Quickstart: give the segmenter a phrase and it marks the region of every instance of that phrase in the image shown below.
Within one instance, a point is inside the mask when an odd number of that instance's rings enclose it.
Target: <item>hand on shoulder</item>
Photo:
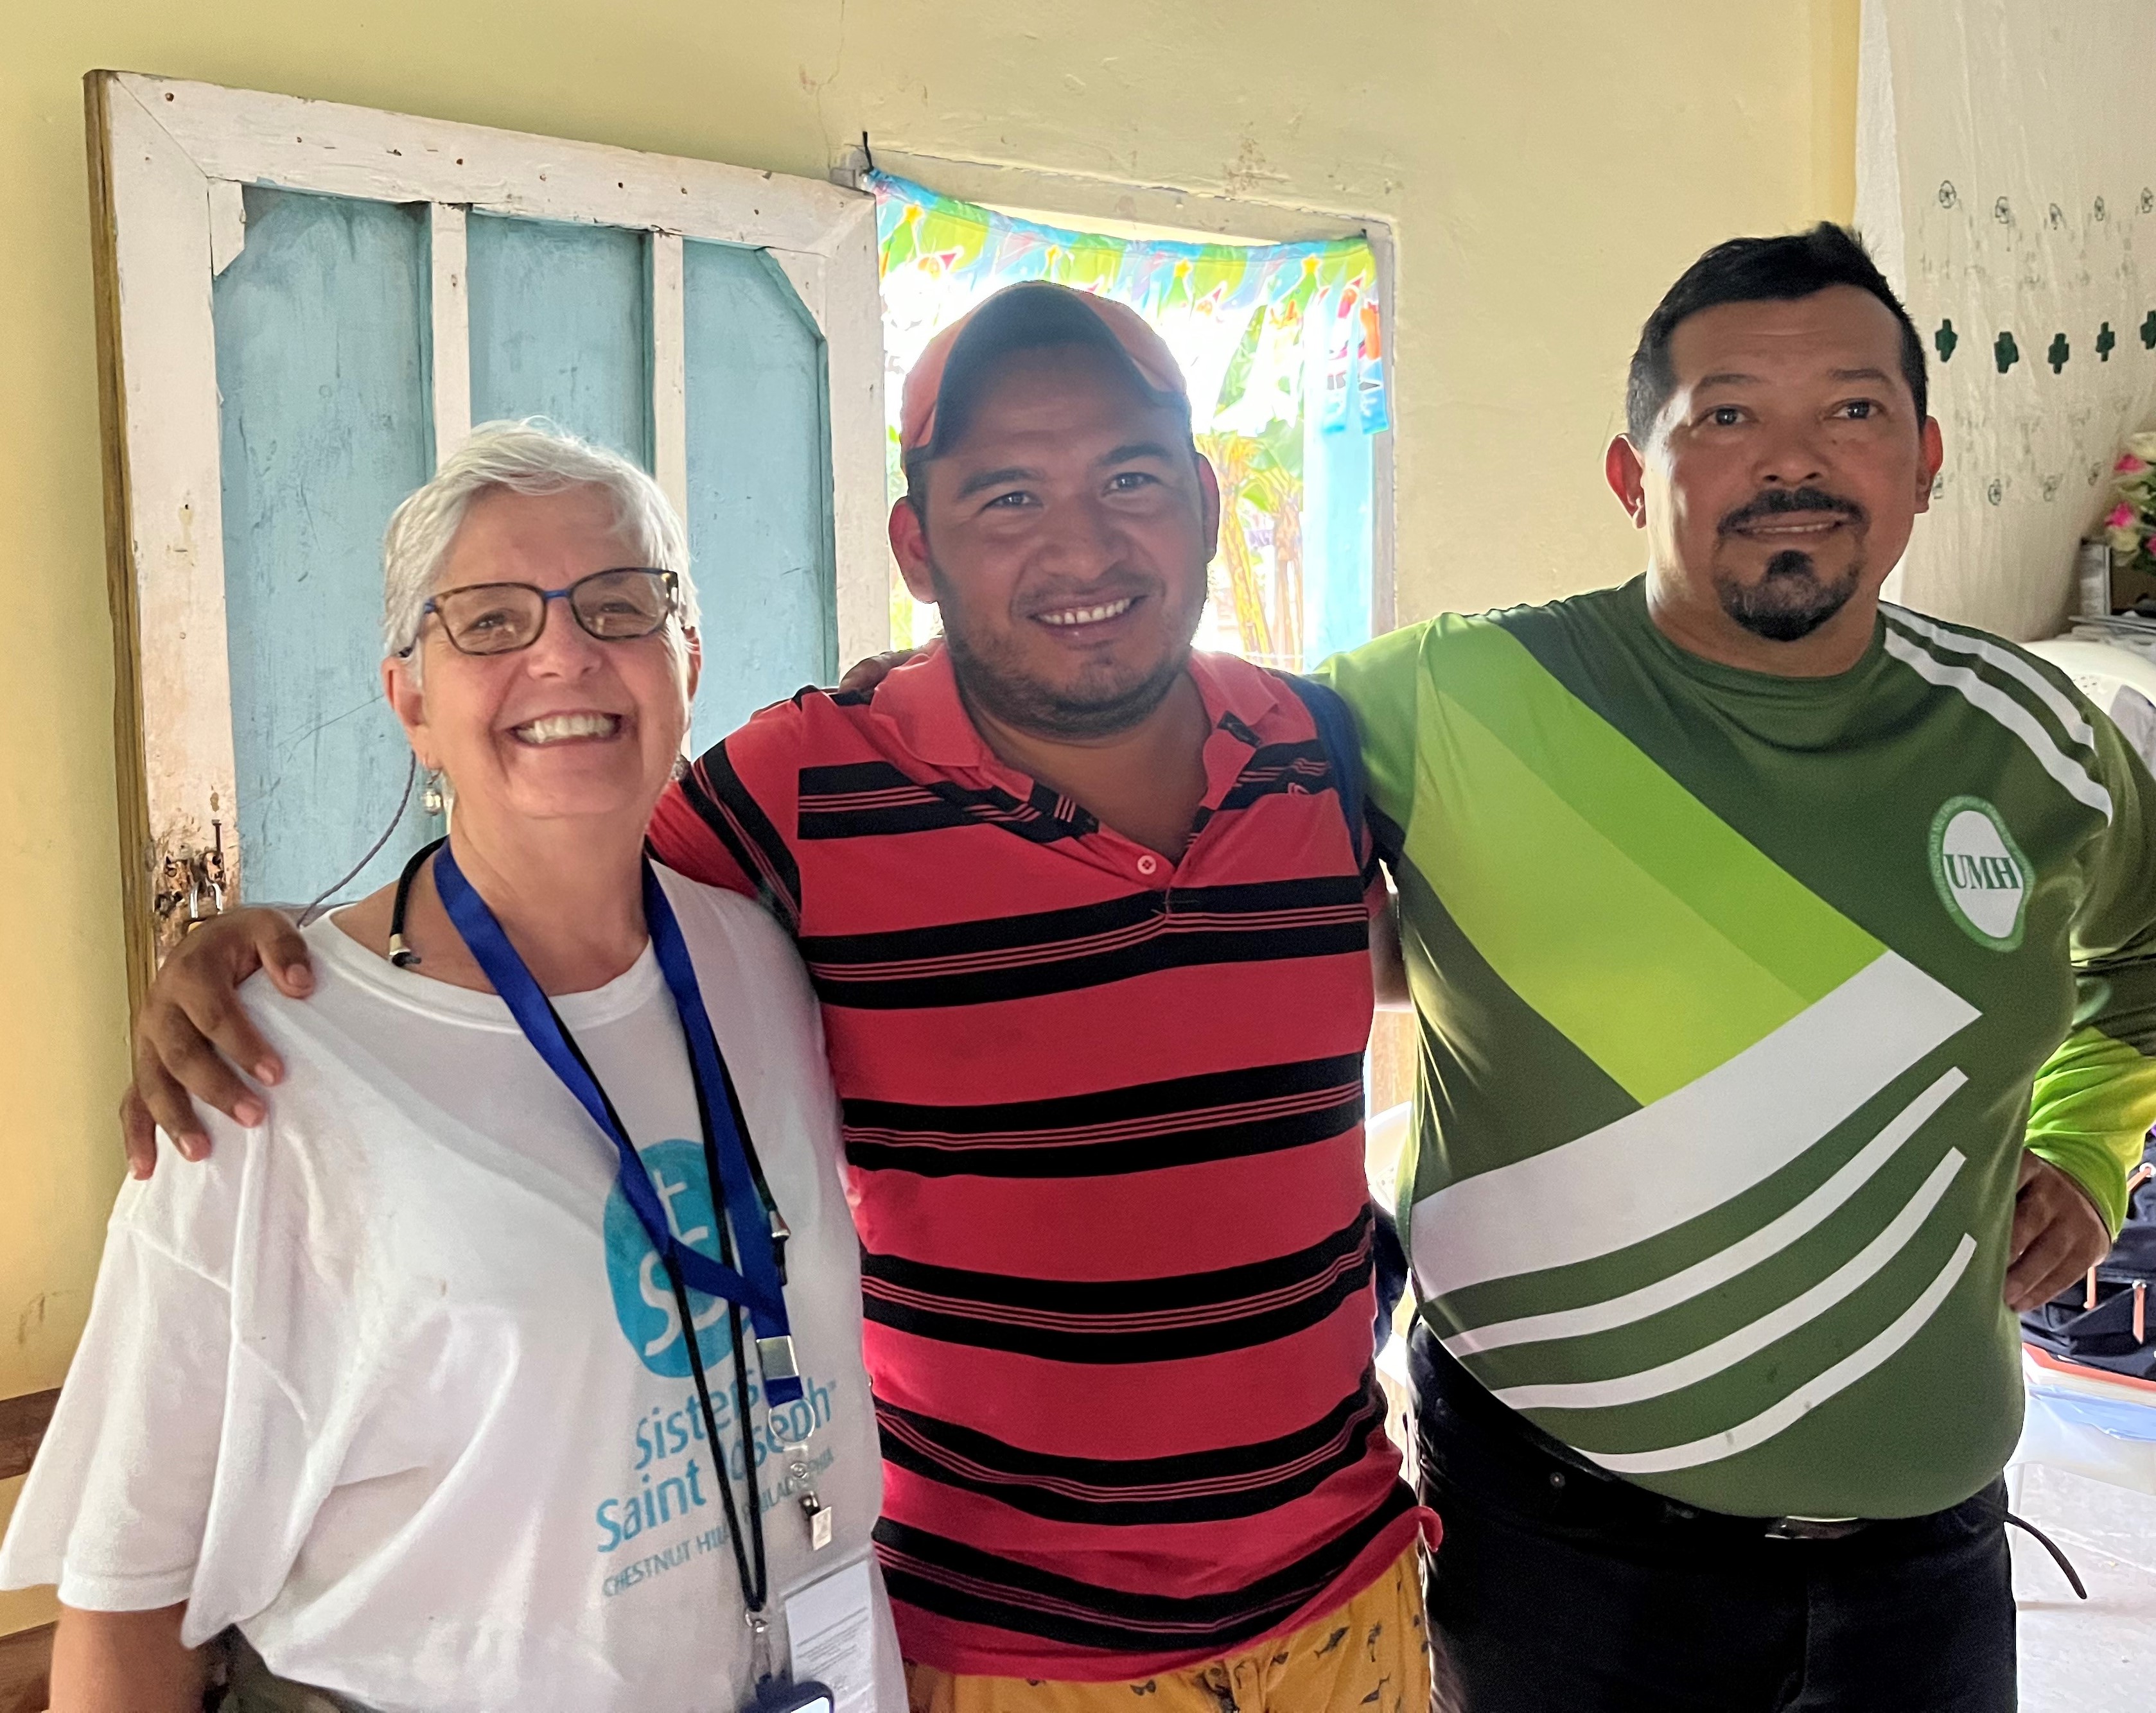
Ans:
[[[279,992],[296,1000],[311,994],[315,979],[305,945],[295,925],[277,910],[244,909],[211,920],[188,935],[165,961],[135,1018],[131,1038],[134,1079],[121,1105],[123,1140],[132,1176],[146,1178],[156,1167],[155,1128],[163,1128],[184,1158],[200,1161],[209,1153],[210,1136],[194,1103],[197,1100],[245,1128],[259,1124],[267,1112],[263,1097],[243,1079],[236,1065],[263,1086],[275,1086],[285,1067],[238,998],[241,985],[258,972],[265,972]]]

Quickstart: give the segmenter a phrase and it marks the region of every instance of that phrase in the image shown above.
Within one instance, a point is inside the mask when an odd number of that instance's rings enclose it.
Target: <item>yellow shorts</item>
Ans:
[[[906,1667],[911,1713],[1424,1713],[1430,1702],[1430,1659],[1419,1578],[1419,1547],[1412,1546],[1378,1580],[1344,1605],[1298,1631],[1211,1662],[1137,1681],[1093,1682],[1050,1681],[953,1674],[911,1663]]]

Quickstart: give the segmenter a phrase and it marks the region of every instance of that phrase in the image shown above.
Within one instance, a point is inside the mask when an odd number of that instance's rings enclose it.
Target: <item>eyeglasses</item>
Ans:
[[[644,639],[660,631],[677,612],[678,581],[673,571],[631,567],[604,570],[588,575],[564,588],[544,589],[519,582],[480,583],[441,592],[426,602],[421,613],[439,616],[447,638],[458,650],[470,655],[495,655],[531,648],[544,631],[548,603],[563,599],[579,627],[595,639],[608,642]]]

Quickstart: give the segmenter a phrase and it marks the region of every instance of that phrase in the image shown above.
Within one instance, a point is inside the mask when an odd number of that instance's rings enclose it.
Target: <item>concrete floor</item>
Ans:
[[[2023,1713],[2147,1713],[2156,1707],[2156,1498],[2102,1484],[2041,1464],[2025,1469],[2015,1510],[2051,1536],[2072,1560],[2089,1592],[2087,1602],[2079,1601],[2042,1547],[2020,1530],[2011,1530],[2019,1621],[2020,1675]]]

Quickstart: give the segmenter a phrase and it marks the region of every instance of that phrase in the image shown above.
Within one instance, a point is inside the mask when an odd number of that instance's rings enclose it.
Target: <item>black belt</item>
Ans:
[[[1689,1506],[1638,1485],[1594,1464],[1501,1402],[1444,1347],[1425,1323],[1417,1322],[1409,1342],[1409,1373],[1419,1413],[1435,1405],[1490,1454],[1502,1458],[1549,1492],[1553,1504],[1564,1499],[1581,1501],[1620,1526],[1770,1540],[1828,1541],[1845,1539],[1892,1519],[1743,1516]]]
[[[1635,1485],[1591,1462],[1497,1400],[1419,1320],[1409,1339],[1409,1367],[1418,1422],[1418,1444],[1426,1457],[1436,1453],[1425,1424],[1434,1413],[1448,1417],[1454,1435],[1471,1438],[1480,1453],[1510,1464],[1553,1511],[1560,1504],[1577,1510],[1580,1499],[1607,1524],[1676,1539],[1711,1537],[1722,1541],[1835,1541],[1896,1524],[1922,1526],[1928,1517],[1892,1519],[1741,1516],[1689,1506]],[[2024,1531],[2042,1545],[2082,1600],[2089,1598],[2076,1568],[2056,1541],[2005,1506],[2003,1480],[1971,1499],[1989,1500],[2003,1523]],[[1460,1495],[1472,1501],[1471,1487]]]

